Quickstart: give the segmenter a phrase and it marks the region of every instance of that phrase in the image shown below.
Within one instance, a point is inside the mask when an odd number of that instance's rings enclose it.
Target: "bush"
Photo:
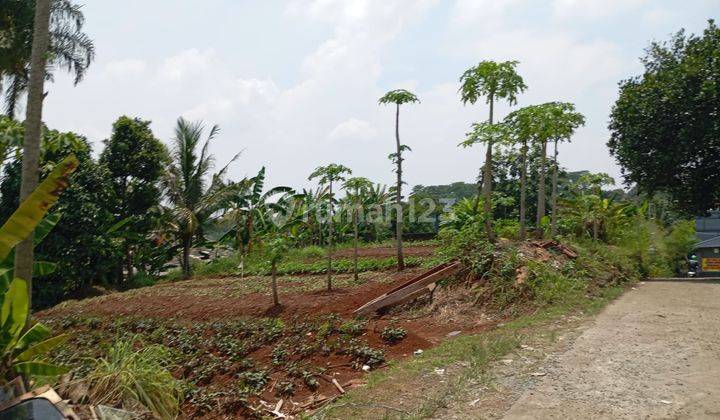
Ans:
[[[176,381],[167,369],[170,363],[171,355],[168,349],[161,345],[151,345],[137,351],[134,350],[133,340],[119,340],[109,349],[107,357],[96,360],[94,365],[89,374],[82,380],[89,386],[89,397],[94,404],[102,404],[121,405],[131,410],[139,405],[161,418],[173,418],[178,415],[180,402],[184,399],[181,381]]]
[[[407,336],[406,330],[400,327],[394,327],[386,326],[381,333],[382,340],[388,343],[395,343],[403,340]]]

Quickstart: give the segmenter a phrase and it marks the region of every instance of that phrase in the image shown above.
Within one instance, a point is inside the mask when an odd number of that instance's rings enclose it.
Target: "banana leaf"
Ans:
[[[40,323],[34,325],[22,335],[15,346],[15,351],[24,351],[34,344],[46,339],[50,335],[50,331],[48,327]]]
[[[19,207],[0,229],[0,261],[4,260],[15,246],[30,235],[58,199],[60,194],[69,186],[69,177],[79,164],[78,160],[74,155],[70,155],[57,165],[51,173]]]
[[[124,219],[116,223],[112,226],[106,231],[106,234],[109,235],[119,230],[125,226],[125,225],[134,220],[134,216],[130,216],[130,217]]]
[[[37,261],[33,263],[33,277],[39,277],[44,276],[54,273],[57,267],[57,264],[50,262],[41,261]]]
[[[19,337],[25,325],[29,310],[29,304],[27,282],[16,277],[11,283],[8,290],[3,297],[2,306],[0,310],[0,351],[2,354],[6,353]]]
[[[34,240],[34,245],[36,246],[40,244],[47,236],[57,224],[62,217],[62,213],[56,212],[48,215],[39,222],[35,229]]]
[[[13,365],[13,371],[18,374],[22,374],[28,376],[55,376],[64,374],[68,372],[68,369],[64,367],[43,362],[24,362]]]
[[[52,349],[66,342],[70,337],[68,334],[63,334],[51,338],[41,342],[29,348],[18,355],[15,360],[19,362],[27,362],[31,360],[37,356],[44,355]]]

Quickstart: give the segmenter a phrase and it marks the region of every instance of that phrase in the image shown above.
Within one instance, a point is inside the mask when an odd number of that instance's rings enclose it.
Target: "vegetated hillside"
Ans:
[[[460,331],[463,335],[482,332],[523,314],[556,305],[572,306],[581,300],[601,296],[606,287],[626,284],[640,278],[639,260],[632,249],[585,240],[565,242],[578,256],[572,259],[556,247],[542,248],[547,242],[520,243],[502,238],[496,246],[484,241],[481,233],[465,229],[461,234],[444,233],[436,255],[422,258],[428,264],[459,258],[465,269],[455,278],[446,280],[432,296],[393,310],[376,319],[355,319],[351,311],[376,296],[424,270],[418,267],[402,274],[389,271],[365,271],[357,284],[348,273],[336,277],[336,291],[324,292],[322,275],[288,275],[279,278],[282,307],[273,309],[268,287],[269,278],[262,276],[197,279],[170,283],[63,304],[38,315],[40,319],[73,335],[70,341],[53,359],[77,368],[79,378],[99,369],[94,361],[120,351],[129,343],[136,347],[165,349],[156,358],[173,376],[155,398],[170,398],[167,393],[181,395],[181,410],[186,415],[213,418],[230,415],[256,417],[268,414],[267,409],[283,398],[283,414],[309,411],[340,395],[333,379],[345,390],[361,385],[366,371],[382,368],[391,360],[409,358],[418,349],[426,350],[445,339],[450,332]],[[110,403],[142,411],[142,407],[113,395],[106,395]]]

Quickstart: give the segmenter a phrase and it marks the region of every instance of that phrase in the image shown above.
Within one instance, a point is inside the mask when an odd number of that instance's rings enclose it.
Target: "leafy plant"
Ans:
[[[175,379],[167,369],[170,361],[170,352],[164,347],[160,345],[151,345],[135,351],[133,340],[119,340],[110,348],[106,357],[97,360],[94,367],[86,377],[82,379],[89,387],[89,399],[97,404],[121,404],[125,406],[139,404],[160,418],[174,418],[179,413],[179,404],[183,399],[182,384]]]
[[[396,327],[386,326],[381,333],[382,340],[388,343],[396,343],[403,340],[406,337],[407,333],[405,329],[401,327]]]

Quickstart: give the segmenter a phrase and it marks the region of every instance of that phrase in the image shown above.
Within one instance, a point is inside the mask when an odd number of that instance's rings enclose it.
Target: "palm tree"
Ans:
[[[27,108],[26,113],[21,174],[20,202],[29,197],[38,185],[40,145],[40,140],[42,128],[42,117],[46,63],[49,43],[50,0],[37,0],[34,15],[32,50],[30,58],[30,65]],[[14,276],[26,280],[28,291],[28,307],[31,307],[33,263],[34,255],[33,251],[34,234],[32,233],[17,246],[14,263]]]
[[[203,122],[189,122],[181,117],[177,121],[171,154],[172,162],[167,171],[164,181],[167,197],[172,205],[176,231],[182,247],[182,259],[181,263],[184,277],[189,278],[191,274],[189,255],[192,242],[199,228],[219,207],[228,194],[228,189],[221,180],[227,169],[227,165],[219,172],[213,175],[208,186],[208,178],[214,163],[214,158],[209,152],[210,141],[214,139],[220,130],[217,125],[212,127],[201,148],[200,144],[205,128]],[[238,158],[237,154],[230,162]]]
[[[18,103],[23,93],[27,90],[30,78],[32,46],[34,35],[34,23],[32,19],[36,5],[35,1],[19,0],[5,0],[0,11],[0,25],[3,29],[0,33],[6,42],[0,47],[0,93],[5,83],[5,111],[8,116],[14,117]],[[47,67],[57,66],[75,74],[75,85],[82,80],[90,63],[94,60],[95,50],[93,42],[82,30],[85,19],[80,7],[67,0],[50,0],[48,53],[45,58]],[[44,80],[52,80],[52,73],[43,74]]]
[[[388,156],[396,165],[397,182],[395,190],[396,206],[396,239],[397,249],[398,271],[402,271],[405,267],[402,246],[403,219],[402,202],[402,152],[412,150],[406,145],[402,145],[400,141],[399,130],[399,121],[400,105],[407,103],[417,103],[419,101],[416,95],[404,89],[398,89],[387,92],[384,96],[379,99],[379,104],[385,104],[392,103],[396,105],[395,138],[396,136],[396,152]]]
[[[511,105],[517,104],[517,94],[523,92],[527,87],[522,78],[515,69],[519,61],[507,61],[499,63],[491,61],[483,61],[464,72],[460,78],[461,86],[459,90],[463,104],[475,104],[480,98],[484,98],[489,107],[489,113],[488,124],[493,125],[494,102],[499,99],[505,99]],[[492,229],[492,153],[493,142],[489,141],[486,146],[486,153],[482,179],[482,193],[484,200],[484,210],[486,214],[485,223],[485,229],[489,240],[494,243],[494,235]]]
[[[349,174],[353,173],[350,169],[342,165],[333,163],[326,166],[317,167],[313,173],[309,176],[308,180],[318,179],[320,184],[328,186],[328,238],[327,261],[327,290],[332,291],[332,256],[334,243],[333,234],[333,215],[334,205],[333,186],[334,182],[345,180],[345,174]]]
[[[354,252],[353,258],[354,274],[354,279],[357,283],[359,279],[358,270],[358,256],[359,234],[359,213],[362,209],[363,197],[373,186],[372,182],[366,178],[362,177],[353,177],[346,181],[343,188],[348,192],[348,197],[351,205],[352,213],[352,220],[354,232],[353,238]]]

